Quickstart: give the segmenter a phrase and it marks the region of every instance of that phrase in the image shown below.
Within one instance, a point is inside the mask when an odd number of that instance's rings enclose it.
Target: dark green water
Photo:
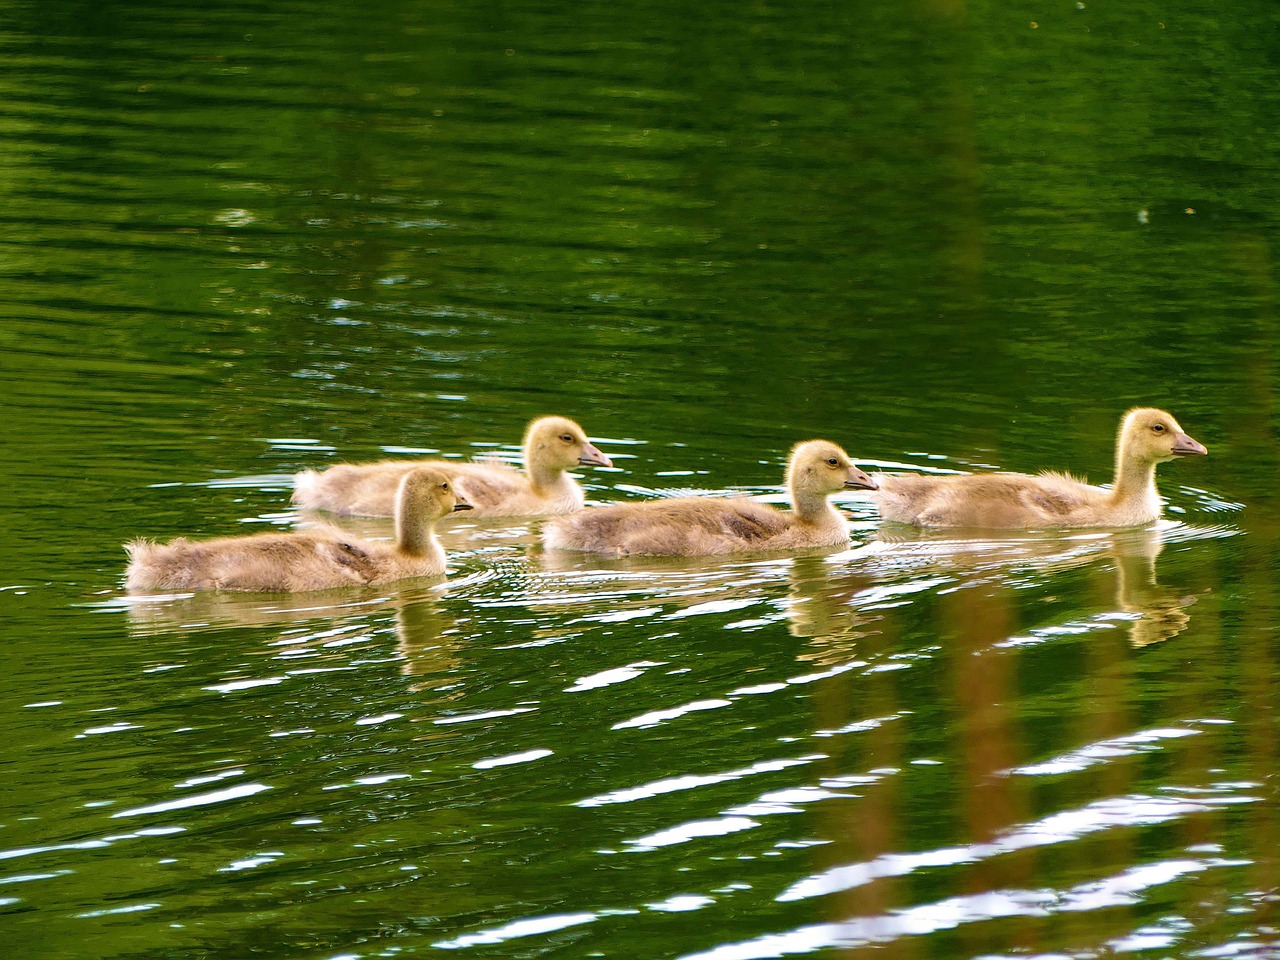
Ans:
[[[1280,949],[1278,755],[1277,314],[1273,249],[1280,217],[1280,13],[1272,4],[1103,3],[698,4],[336,2],[0,2],[0,484],[3,797],[0,813],[0,955],[29,958],[699,957],[1093,958],[1274,957]],[[831,437],[868,466],[1071,470],[1107,479],[1115,420],[1135,402],[1169,407],[1211,457],[1161,468],[1170,521],[1151,531],[977,540],[884,540],[870,501],[850,495],[852,550],[804,558],[618,563],[541,555],[534,524],[455,523],[450,584],[294,597],[125,601],[121,543],[134,536],[209,536],[293,525],[288,477],[299,468],[408,450],[466,454],[512,448],[532,415],[575,416],[619,466],[583,474],[594,501],[728,487],[776,497],[785,452],[796,439]]]

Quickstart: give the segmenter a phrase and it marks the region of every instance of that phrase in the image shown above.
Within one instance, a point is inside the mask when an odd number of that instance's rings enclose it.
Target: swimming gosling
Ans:
[[[398,486],[395,506],[396,534],[394,543],[370,542],[334,528],[311,531],[268,533],[195,542],[180,538],[164,545],[141,539],[128,543],[125,548],[130,557],[125,586],[130,593],[213,590],[299,592],[355,585],[380,584],[412,577],[440,577],[445,571],[445,553],[433,530],[436,522],[453,511],[472,509],[468,503],[457,495],[447,474],[429,467],[407,471]]]
[[[500,463],[465,463],[437,460],[388,461],[364,464],[339,464],[320,472],[308,470],[296,474],[292,502],[304,508],[325,510],[344,515],[391,516],[396,486],[407,471],[422,466],[430,466],[445,473],[452,480],[460,495],[473,507],[473,516],[527,516],[565,514],[582,509],[585,497],[579,484],[564,472],[580,465],[613,466],[612,461],[589,441],[579,424],[565,417],[543,417],[529,423],[523,441],[524,473]]]
[[[785,479],[793,508],[789,513],[744,497],[692,497],[605,506],[550,520],[542,533],[546,548],[593,552],[609,555],[690,556],[748,552],[781,551],[848,545],[849,533],[845,518],[828,502],[828,496],[842,489],[875,489],[876,483],[852,463],[845,451],[829,441],[813,440],[796,445],[790,456]]]
[[[923,527],[962,527],[1003,529],[1142,526],[1160,518],[1163,506],[1155,485],[1156,465],[1181,457],[1207,454],[1207,448],[1186,434],[1170,413],[1154,408],[1134,408],[1124,415],[1117,434],[1114,484],[1110,490],[1090,485],[1065,473],[1045,472],[1034,476],[1012,473],[953,476],[877,476],[880,491],[874,496],[883,519]]]

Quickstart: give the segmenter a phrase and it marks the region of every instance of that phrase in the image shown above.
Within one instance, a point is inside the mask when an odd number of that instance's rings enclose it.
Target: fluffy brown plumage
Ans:
[[[430,466],[447,474],[478,516],[531,516],[569,513],[581,509],[585,500],[580,486],[564,472],[580,465],[612,466],[612,461],[591,443],[579,425],[564,417],[545,417],[532,421],[526,430],[523,445],[525,472],[500,463],[463,463],[438,460],[392,461],[364,464],[340,464],[323,471],[305,470],[296,475],[293,502],[304,508],[325,510],[345,515],[388,516],[392,513],[396,486],[407,471],[420,466]]]
[[[1161,501],[1155,485],[1156,465],[1181,456],[1206,455],[1206,448],[1186,434],[1170,413],[1154,408],[1135,408],[1124,415],[1117,435],[1115,479],[1110,491],[1061,473],[942,476],[877,476],[879,490],[875,497],[883,519],[920,526],[1012,529],[1068,527],[1111,527],[1140,526],[1154,521],[1161,516]]]
[[[394,543],[373,542],[350,536],[335,528],[296,532],[268,533],[195,542],[180,538],[164,545],[136,539],[125,546],[130,558],[125,586],[132,594],[165,591],[225,590],[297,592],[362,584],[378,584],[411,577],[435,577],[445,572],[445,554],[434,533],[434,523],[454,510],[471,509],[455,492],[448,476],[431,468],[410,470],[400,481],[396,499],[396,538]]]
[[[692,497],[599,507],[549,521],[542,534],[545,547],[619,555],[689,556],[754,551],[776,551],[848,544],[848,526],[842,515],[827,501],[830,494],[845,488],[875,489],[875,483],[853,464],[839,445],[815,439],[795,446],[789,460],[786,480],[794,511],[787,513],[747,498]]]

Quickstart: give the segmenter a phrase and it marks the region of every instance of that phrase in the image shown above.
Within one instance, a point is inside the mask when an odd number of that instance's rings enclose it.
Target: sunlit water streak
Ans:
[[[1101,909],[1137,903],[1141,895],[1149,889],[1216,866],[1240,865],[1219,861],[1179,860],[1148,865],[1065,890],[1003,890],[958,897],[882,916],[852,919],[841,923],[817,925],[684,956],[681,960],[748,960],[814,952],[827,948],[852,948],[893,941],[908,936],[922,936],[970,923],[1013,917],[1047,917],[1057,914]],[[1163,948],[1177,941],[1176,937],[1159,937],[1141,946]],[[1106,944],[1107,949],[1118,949],[1122,944]]]

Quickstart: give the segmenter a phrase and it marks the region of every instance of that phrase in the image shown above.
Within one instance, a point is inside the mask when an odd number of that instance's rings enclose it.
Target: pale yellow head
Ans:
[[[877,484],[864,472],[855,466],[845,451],[834,443],[823,440],[809,440],[796,445],[790,454],[787,477],[788,486],[793,490],[804,490],[828,494],[844,489],[877,489]]]
[[[580,426],[572,420],[562,417],[552,416],[536,419],[530,423],[526,431],[523,445],[526,465],[535,464],[544,469],[568,470],[580,465],[613,466],[612,461],[591,443]]]
[[[1185,433],[1172,415],[1158,408],[1134,408],[1126,413],[1120,426],[1118,438],[1118,450],[1123,458],[1149,463],[1162,463],[1183,456],[1206,455],[1208,449]]]
[[[419,467],[406,473],[400,484],[397,503],[398,507],[397,517],[414,524],[433,523],[453,512],[472,509],[471,505],[454,489],[452,480],[442,471],[429,467]]]
[[[406,473],[398,488],[395,517],[397,549],[403,554],[414,558],[436,553],[442,566],[444,561],[443,551],[434,536],[434,526],[437,521],[455,511],[473,509],[453,488],[453,483],[444,472],[432,467],[418,467]]]

